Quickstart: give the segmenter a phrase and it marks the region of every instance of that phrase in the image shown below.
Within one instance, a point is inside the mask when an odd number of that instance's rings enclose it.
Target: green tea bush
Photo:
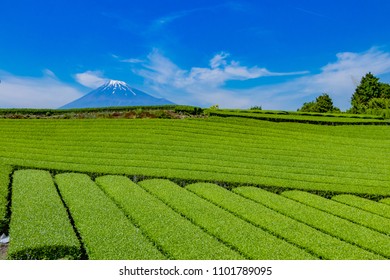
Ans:
[[[379,202],[390,205],[390,198],[385,198],[387,199],[383,199]]]
[[[241,255],[231,249],[193,224],[155,197],[146,192],[145,190],[125,177],[117,176],[105,176],[100,177],[95,180],[109,196],[113,198],[125,212],[140,228],[146,234],[172,259],[244,259]]]
[[[10,245],[8,254],[10,259],[21,259],[25,260],[36,259],[62,259],[64,258],[77,259],[81,257],[80,245],[72,226],[65,208],[57,191],[49,172],[36,170],[20,170],[15,172],[13,176],[12,193],[12,213],[10,227]]]
[[[187,189],[223,208],[245,220],[276,235],[281,238],[306,249],[309,252],[323,259],[337,259],[341,260],[350,259],[377,259],[379,256],[324,233],[296,220],[279,213],[251,200],[238,195],[214,184],[200,183],[185,186]]]
[[[146,180],[139,183],[139,185],[171,207],[176,211],[180,213],[205,230],[209,233],[237,250],[250,259],[316,259],[316,257],[297,247],[266,232],[261,229],[254,226],[192,193],[167,180]]]
[[[390,235],[390,219],[376,215],[354,207],[351,207],[333,200],[328,199],[312,194],[306,192],[298,191],[288,191],[281,194],[286,197],[287,197],[307,205],[353,222],[375,230],[381,232],[385,234]]]
[[[240,187],[233,190],[236,193],[260,203],[272,209],[324,232],[328,234],[372,252],[389,259],[390,257],[390,237],[373,230],[338,217],[295,201],[280,195],[275,194],[253,187]]]
[[[7,230],[7,226],[9,222],[8,220],[7,213],[8,202],[9,188],[9,178],[12,171],[12,169],[10,166],[6,166],[0,165],[0,234],[5,232]]]
[[[332,200],[364,210],[390,219],[390,206],[384,205],[382,203],[373,201],[368,199],[363,198],[352,195],[337,195],[332,197]],[[381,202],[385,201],[381,200]]]
[[[69,208],[72,218],[84,244],[89,259],[98,260],[114,260],[139,259],[143,260],[150,259],[166,259],[154,246],[151,242],[147,240],[137,228],[128,220],[124,214],[87,175],[73,173],[57,174],[55,178],[62,196],[66,204]]]

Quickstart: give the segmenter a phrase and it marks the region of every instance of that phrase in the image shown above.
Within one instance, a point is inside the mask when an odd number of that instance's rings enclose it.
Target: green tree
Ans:
[[[381,98],[390,99],[390,84],[382,83],[380,83],[380,86]]]
[[[351,99],[352,112],[357,113],[364,113],[368,106],[369,101],[374,98],[381,98],[381,90],[385,89],[385,86],[381,86],[381,83],[379,82],[379,78],[375,77],[370,71],[362,78],[360,83],[357,87]]]
[[[332,100],[328,94],[324,93],[316,98],[317,110],[317,112],[325,113],[328,112],[332,112],[336,110],[337,109],[333,106],[333,102]]]
[[[315,101],[308,102],[303,104],[303,106],[297,111],[306,112],[317,112],[321,113],[334,112],[339,112],[340,110],[336,107],[334,107],[333,102],[331,98],[327,93],[323,93],[323,94],[317,97]]]

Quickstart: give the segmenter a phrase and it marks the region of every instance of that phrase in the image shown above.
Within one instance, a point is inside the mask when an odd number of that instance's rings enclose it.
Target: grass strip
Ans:
[[[65,173],[54,176],[60,191],[60,192],[69,210],[81,237],[87,252],[89,259],[99,260],[152,259],[166,259],[140,232],[126,217],[122,211],[117,207],[111,199],[107,197],[101,189],[85,174]]]
[[[236,193],[260,203],[272,209],[306,224],[324,232],[365,249],[383,256],[384,257],[390,259],[390,237],[360,225],[351,222],[322,211],[292,200],[283,196],[268,192],[258,188],[252,187],[240,187],[233,190]]]
[[[190,192],[167,180],[152,179],[140,182],[139,185],[160,199],[174,209],[211,234],[220,239],[239,251],[246,256],[251,259],[315,259],[315,257],[307,252],[280,239],[256,227]]]
[[[324,198],[320,196],[300,191],[287,191],[282,193],[282,195],[289,198],[304,204],[326,212],[331,214],[348,220],[355,223],[375,230],[385,234],[390,235],[390,219],[359,209],[328,199]]]
[[[6,231],[8,223],[9,223],[7,215],[8,200],[9,190],[9,181],[10,175],[13,169],[9,166],[0,165],[0,234],[1,234]]]
[[[186,186],[187,189],[240,217],[241,218],[274,234],[279,237],[306,249],[307,250],[323,259],[336,259],[340,260],[353,259],[377,259],[378,255],[374,254],[317,230],[305,224],[288,217],[251,200],[242,197],[215,184],[201,183],[198,183]]]
[[[65,208],[57,191],[50,173],[45,171],[33,170],[21,170],[15,172],[13,176],[12,193],[12,213],[10,227],[10,242],[8,258],[28,260],[33,259],[77,259],[81,257],[80,245],[72,226]]]
[[[332,197],[332,200],[364,210],[384,217],[389,218],[390,218],[390,206],[385,205],[382,203],[377,202],[367,199],[352,195],[342,194],[344,195],[337,195]],[[390,198],[389,201],[390,203]]]
[[[202,259],[206,260],[225,259],[244,259],[241,255],[228,247],[190,222],[161,201],[148,193],[142,188],[126,177],[120,176],[106,176],[95,179],[96,183],[101,186],[108,196],[112,197],[133,221],[165,252],[173,259],[184,259],[189,260]]]

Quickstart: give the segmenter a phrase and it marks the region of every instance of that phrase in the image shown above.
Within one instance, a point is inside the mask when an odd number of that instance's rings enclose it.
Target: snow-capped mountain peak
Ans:
[[[116,80],[110,80],[104,84],[101,88],[101,89],[105,91],[108,90],[108,91],[112,90],[112,94],[115,94],[116,91],[123,91],[125,96],[126,94],[127,96],[127,91],[131,92],[133,95],[137,95],[136,94],[128,84],[122,81]]]
[[[137,89],[130,87],[126,82],[115,80],[110,80],[106,82],[106,83],[82,97],[76,100],[61,107],[62,109],[75,108],[88,108],[101,107],[124,106],[140,106],[163,105],[174,104],[170,101],[165,99],[160,98],[156,98]]]

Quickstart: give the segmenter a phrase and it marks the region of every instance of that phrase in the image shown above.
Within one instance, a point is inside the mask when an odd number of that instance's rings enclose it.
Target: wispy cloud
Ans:
[[[302,8],[298,7],[293,7],[297,10],[301,12],[312,16],[319,17],[323,18],[330,19],[329,17],[325,15],[318,12]]]
[[[265,68],[261,68],[257,66],[250,67],[241,65],[240,62],[233,60],[229,60],[230,54],[225,52],[220,52],[210,59],[209,63],[209,67],[192,67],[191,69],[187,70],[182,69],[165,56],[161,54],[159,50],[155,49],[147,56],[147,62],[142,64],[143,68],[134,71],[139,75],[147,79],[152,83],[159,84],[171,85],[177,88],[183,88],[191,86],[199,86],[201,85],[210,88],[222,87],[227,81],[236,80],[246,80],[269,76],[285,76],[306,74],[308,71],[290,72],[272,72]]]
[[[244,3],[235,1],[229,1],[224,3],[210,6],[206,6],[192,9],[182,10],[176,11],[172,13],[156,18],[152,23],[149,30],[158,30],[163,27],[179,19],[184,18],[193,14],[196,13],[208,11],[218,11],[222,9],[227,9],[236,12],[246,12],[246,7]]]
[[[144,63],[139,64],[132,69],[134,73],[144,78],[147,85],[155,92],[178,103],[189,104],[197,104],[203,106],[208,106],[213,103],[217,103],[222,106],[231,107],[244,107],[253,102],[253,96],[240,94],[241,90],[233,90],[225,89],[224,87],[228,81],[242,81],[264,77],[279,76],[290,76],[307,74],[307,71],[288,72],[274,72],[262,67],[241,65],[239,61],[230,59],[230,54],[225,52],[221,52],[214,55],[209,61],[209,65],[205,67],[193,67],[187,70],[181,68],[164,55],[159,50],[154,49],[146,58]]]
[[[335,105],[343,109],[349,108],[350,99],[361,77],[370,71],[376,75],[382,75],[390,73],[390,53],[377,48],[372,48],[362,53],[344,52],[336,53],[336,60],[325,65],[321,68],[318,74],[311,74],[305,71],[289,72],[275,72],[256,66],[245,66],[236,61],[229,59],[230,55],[224,52],[218,53],[210,59],[208,67],[193,67],[187,70],[181,68],[157,50],[152,51],[147,57],[141,68],[135,67],[133,71],[138,75],[143,77],[150,89],[169,99],[178,103],[189,104],[194,104],[202,106],[209,106],[216,103],[223,107],[242,108],[247,108],[254,105],[261,105],[265,108],[274,109],[296,110],[305,102],[313,100],[321,93],[326,92],[330,94],[334,101]],[[287,81],[274,84],[262,85],[244,89],[230,89],[225,87],[226,82],[233,80],[243,81],[256,78],[275,76],[289,76],[293,76]],[[299,74],[301,77],[292,77]]]
[[[336,61],[327,64],[320,69],[320,73],[307,75],[292,80],[284,83],[270,85],[257,87],[242,92],[243,95],[248,96],[262,104],[267,108],[274,109],[279,109],[281,108],[294,110],[300,107],[305,102],[314,100],[319,94],[326,92],[331,96],[336,106],[344,110],[350,108],[350,100],[353,93],[362,76],[364,76],[367,72],[371,72],[378,76],[384,75],[390,73],[390,53],[386,52],[374,47],[364,52],[359,53],[347,52],[343,52],[336,54]]]
[[[105,78],[103,72],[99,71],[85,71],[87,72],[79,73],[74,75],[76,81],[82,85],[89,88],[96,88],[100,86],[110,79]]]
[[[47,69],[44,72],[44,77],[31,77],[17,76],[6,72],[0,71],[1,80],[0,89],[0,107],[5,108],[57,108],[82,96],[83,92],[57,79],[55,74],[51,71]]]

